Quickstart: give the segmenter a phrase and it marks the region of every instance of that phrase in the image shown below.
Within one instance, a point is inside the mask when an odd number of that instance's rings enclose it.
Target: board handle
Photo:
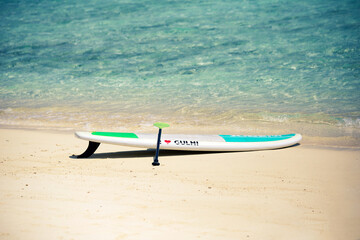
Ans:
[[[153,124],[154,126],[159,128],[160,129],[165,128],[171,126],[169,124],[160,122],[155,123]]]

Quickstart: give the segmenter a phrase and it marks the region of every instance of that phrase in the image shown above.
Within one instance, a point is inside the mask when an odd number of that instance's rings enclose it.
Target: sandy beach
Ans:
[[[71,155],[83,153],[87,146],[87,142],[75,138],[71,132],[65,132],[12,129],[0,129],[1,157],[0,164],[0,239],[355,239],[360,239],[360,206],[360,155],[359,149],[328,148],[304,144],[286,149],[266,151],[204,154],[168,151],[161,152],[160,167],[151,166],[153,152],[148,150],[102,144],[90,159],[74,159]]]

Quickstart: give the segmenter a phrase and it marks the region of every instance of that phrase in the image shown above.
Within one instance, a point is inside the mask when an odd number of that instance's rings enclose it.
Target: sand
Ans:
[[[160,152],[161,167],[151,166],[153,152],[147,150],[102,144],[95,155],[88,159],[73,159],[70,155],[83,153],[87,146],[87,142],[75,138],[71,132],[58,132],[12,129],[0,129],[0,239],[273,239],[360,239],[360,149],[330,148],[303,144],[298,146],[284,149],[267,151],[207,154],[179,152]]]

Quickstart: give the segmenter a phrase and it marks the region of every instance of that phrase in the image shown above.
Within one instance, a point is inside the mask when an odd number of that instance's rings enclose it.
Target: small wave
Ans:
[[[0,109],[0,113],[6,113],[4,114],[8,113],[12,113],[13,111],[13,109],[11,108],[7,108],[3,109]]]
[[[341,121],[339,125],[342,126],[349,127],[360,128],[360,118],[345,118],[341,119]]]
[[[264,121],[275,122],[281,123],[288,122],[289,120],[289,119],[288,115],[279,115],[275,116],[267,115],[262,115]]]

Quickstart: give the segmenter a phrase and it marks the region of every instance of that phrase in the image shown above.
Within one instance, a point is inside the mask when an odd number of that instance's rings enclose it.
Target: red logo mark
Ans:
[[[165,143],[169,144],[171,141],[172,140],[165,140]]]

